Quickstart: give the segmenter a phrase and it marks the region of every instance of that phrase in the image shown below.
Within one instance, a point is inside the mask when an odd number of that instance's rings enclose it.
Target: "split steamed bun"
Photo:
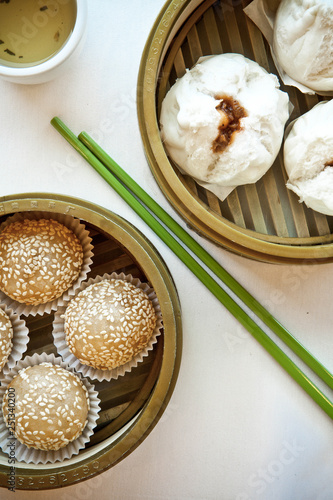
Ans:
[[[274,26],[273,50],[278,63],[287,74],[296,81],[315,91],[322,92],[333,90],[333,0],[282,0],[277,11]]]
[[[222,198],[226,196],[226,187],[231,190],[238,185],[253,183],[263,176],[273,163],[279,151],[283,137],[284,126],[289,116],[289,96],[280,90],[277,77],[265,71],[261,66],[239,54],[220,54],[200,61],[173,85],[163,100],[160,119],[161,138],[169,155],[183,173],[190,175],[200,184]]]
[[[296,193],[309,208],[327,215],[333,215],[333,100],[320,103],[295,121],[284,143],[284,164],[289,177],[287,187]]]

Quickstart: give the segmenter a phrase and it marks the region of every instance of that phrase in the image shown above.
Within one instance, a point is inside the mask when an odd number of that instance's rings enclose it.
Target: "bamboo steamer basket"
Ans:
[[[39,211],[72,215],[82,220],[89,232],[92,239],[94,258],[88,278],[112,272],[129,274],[151,284],[158,297],[163,317],[163,331],[153,349],[136,368],[115,380],[99,382],[92,381],[99,394],[101,410],[95,431],[89,443],[79,454],[61,462],[34,465],[21,462],[15,462],[16,490],[39,490],[56,488],[73,484],[92,477],[111,467],[130,454],[143,440],[149,433],[165,410],[175,385],[180,363],[182,344],[182,330],[180,308],[177,292],[171,276],[165,264],[158,253],[145,236],[132,225],[117,215],[101,207],[85,201],[70,197],[38,193],[24,194],[0,198],[0,224],[10,215],[20,212]],[[31,316],[25,317],[30,339],[24,356],[42,352],[57,354],[53,341],[52,330],[53,313],[40,316]],[[8,479],[10,472],[9,457],[0,451],[0,486],[8,489]]]
[[[166,198],[194,231],[233,252],[252,259],[273,263],[324,263],[333,261],[333,218],[318,213],[299,203],[298,197],[285,186],[287,179],[281,152],[270,170],[255,184],[237,187],[222,203],[217,197],[194,182],[190,177],[182,175],[168,157],[161,141],[158,126],[161,103],[170,86],[185,73],[186,68],[192,67],[201,56],[226,52],[240,53],[257,62],[269,72],[277,74],[270,52],[269,46],[259,30],[242,10],[251,0],[224,0],[216,1],[174,0],[166,3],[150,33],[142,57],[138,78],[138,116],[143,143],[150,168]],[[282,84],[281,89],[287,92],[294,107],[290,121],[307,111],[323,98],[317,95],[305,95],[293,87],[286,87]]]

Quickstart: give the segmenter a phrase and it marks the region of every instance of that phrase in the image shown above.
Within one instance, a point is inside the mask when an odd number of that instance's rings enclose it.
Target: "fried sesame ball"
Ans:
[[[4,310],[0,308],[0,372],[7,361],[12,349],[13,327],[10,319]]]
[[[83,263],[83,250],[80,241],[72,231],[54,219],[46,219],[32,220],[27,219],[14,222],[5,227],[0,234],[0,289],[12,299],[24,304],[37,305],[46,303],[60,297],[75,281],[78,277]]]
[[[71,300],[65,311],[65,332],[69,350],[79,359],[81,363],[102,370],[108,370],[116,368],[126,363],[147,346],[156,325],[156,314],[152,302],[144,291],[125,280],[117,279],[107,279],[90,285],[79,293],[76,297]]]
[[[30,366],[21,370],[12,380],[6,389],[3,400],[2,408],[5,424],[13,430],[16,438],[27,447],[42,450],[59,450],[80,436],[85,428],[89,407],[89,401],[87,389],[77,375],[59,366],[48,362],[44,362],[38,365]],[[15,425],[9,425],[14,419]]]

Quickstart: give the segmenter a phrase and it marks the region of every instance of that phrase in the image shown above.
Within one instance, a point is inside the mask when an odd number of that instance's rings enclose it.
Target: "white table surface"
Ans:
[[[103,500],[333,500],[333,422],[236,321],[139,218],[108,186],[89,165],[79,158],[50,124],[50,119],[58,114],[75,133],[86,130],[171,214],[185,227],[183,222],[169,205],[152,176],[144,154],[136,113],[136,81],[142,51],[154,21],[164,4],[163,0],[128,1],[104,0],[89,0],[89,22],[86,42],[80,56],[62,78],[42,85],[22,86],[0,81],[0,196],[24,192],[47,192],[74,196],[99,204],[121,215],[138,227],[161,253],[173,276],[180,296],[183,319],[183,352],[179,377],[170,402],[161,420],[140,446],[123,461],[100,475],[81,484],[51,491],[16,491],[15,495],[4,488],[0,490],[0,499],[45,500],[82,500],[96,498]],[[217,247],[193,233],[194,237],[329,368],[333,370],[332,293],[333,265],[298,266],[265,264],[248,260]]]

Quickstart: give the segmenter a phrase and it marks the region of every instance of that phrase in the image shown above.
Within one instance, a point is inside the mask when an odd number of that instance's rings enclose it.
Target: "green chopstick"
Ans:
[[[55,117],[50,121],[54,127],[108,183],[147,224],[193,273],[249,332],[272,356],[286,371],[329,416],[333,419],[333,404],[305,374],[273,341],[255,322],[187,251],[155,218],[128,189],[104,165],[90,149],[83,144],[82,140],[87,138],[87,134],[80,134],[81,141],[59,118]],[[237,284],[238,293],[247,293],[222,267],[222,276],[227,280],[226,284],[231,288],[228,279],[233,287]],[[315,365],[319,362],[312,357],[310,353],[307,353],[310,361]],[[251,299],[260,306],[261,314],[266,310],[249,294]],[[156,204],[163,222],[164,210]],[[193,240],[201,249],[200,254],[204,255],[206,252]],[[135,187],[133,180],[125,174],[131,181],[130,186]],[[217,262],[213,267],[220,267]],[[275,319],[272,323],[279,324]],[[140,188],[141,194],[145,192]],[[126,179],[123,177],[124,184]]]
[[[78,137],[81,142],[129,189],[185,244],[227,287],[240,298],[244,304],[250,308],[284,343],[290,347],[297,356],[301,359],[333,390],[333,375],[283,326],[238,282],[188,233],[144,190],[85,132],[81,132]]]

